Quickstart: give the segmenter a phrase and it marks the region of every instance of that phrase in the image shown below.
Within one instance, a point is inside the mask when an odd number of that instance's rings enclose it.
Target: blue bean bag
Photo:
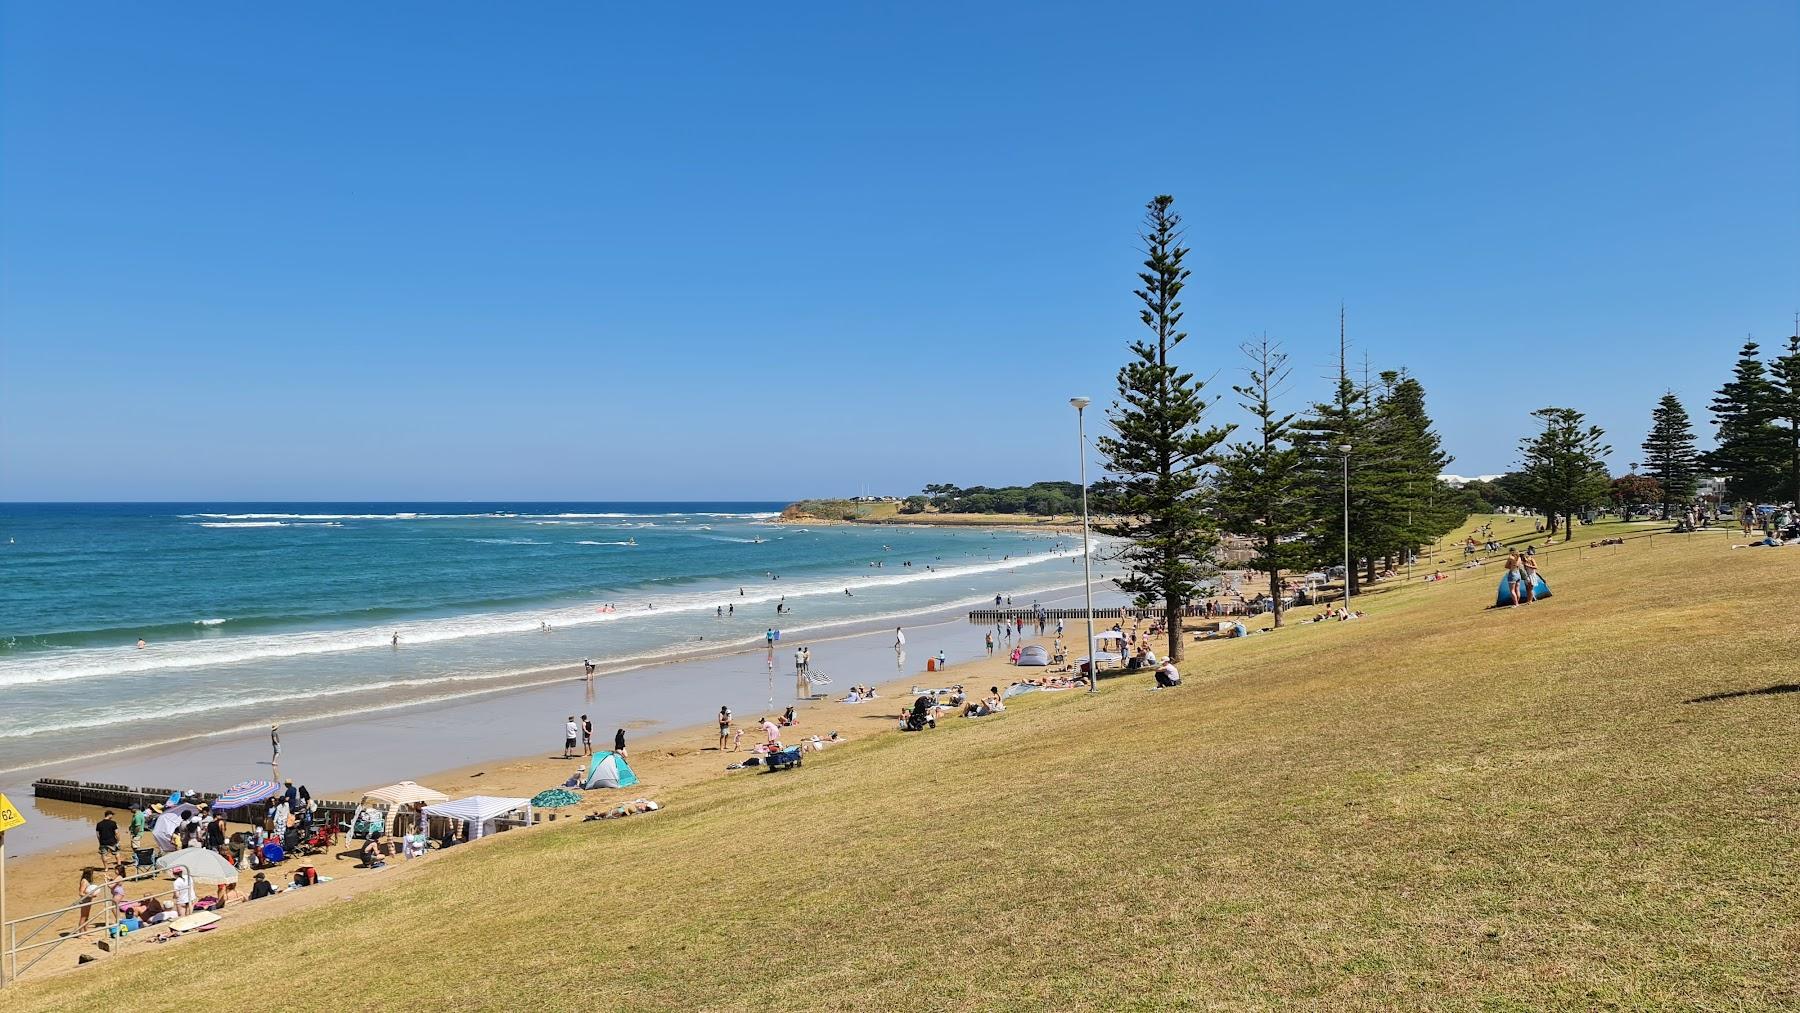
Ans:
[[[1514,578],[1510,575],[1503,575],[1497,589],[1496,607],[1509,606],[1514,603],[1509,588],[1509,581]],[[1545,599],[1551,596],[1551,591],[1541,574],[1536,576],[1534,599]],[[1524,578],[1522,574],[1518,578],[1521,584],[1519,601],[1524,602],[1526,598],[1523,583]]]

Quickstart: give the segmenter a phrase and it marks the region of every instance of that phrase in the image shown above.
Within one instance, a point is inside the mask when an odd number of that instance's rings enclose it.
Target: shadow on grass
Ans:
[[[1716,693],[1682,701],[1687,704],[1711,702],[1754,696],[1768,696],[1792,693],[1800,693],[1800,684],[1788,683],[1768,686],[1756,689]]]

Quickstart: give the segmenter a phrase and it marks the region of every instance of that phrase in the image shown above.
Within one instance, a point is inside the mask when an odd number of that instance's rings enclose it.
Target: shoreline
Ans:
[[[848,631],[831,638],[808,639],[806,646],[859,643],[857,653],[895,656],[894,668],[881,675],[837,675],[823,697],[794,702],[801,738],[840,732],[838,749],[895,729],[898,713],[910,702],[912,686],[966,684],[979,696],[981,681],[1004,685],[1016,680],[1016,671],[1001,651],[988,658],[979,643],[987,628],[969,624],[965,616],[942,617],[908,627],[907,651],[895,653],[886,629]],[[629,732],[628,757],[641,782],[627,789],[587,792],[581,805],[556,811],[556,820],[540,819],[539,828],[641,796],[667,804],[667,796],[721,775],[755,773],[722,769],[734,756],[718,752],[714,726],[709,720],[673,722],[628,718],[618,724]],[[516,748],[510,753],[403,775],[456,797],[477,793],[528,796],[561,783],[582,758],[565,760],[551,750],[523,754]],[[81,869],[93,863],[93,845],[84,840],[8,856],[8,912],[13,919],[50,910],[67,903]],[[393,874],[371,879],[375,871],[359,869],[335,850],[303,861],[291,858],[269,876],[278,884],[300,864],[313,864],[333,881],[295,895],[287,893],[251,909],[244,906],[251,874],[244,873],[226,915],[234,924],[294,912],[363,888],[393,881]],[[744,757],[757,737],[754,721],[764,713],[761,707],[733,708],[737,727],[744,729]],[[88,835],[101,810],[91,806],[55,803]],[[346,791],[335,789],[314,792],[320,798],[358,799],[365,790],[398,780],[383,777]],[[852,683],[879,686],[878,698],[849,705],[839,702]],[[61,954],[36,972],[49,975],[74,966],[75,954],[91,950],[81,944],[68,949],[67,968]],[[924,662],[940,649],[956,657],[944,674],[924,672]],[[778,673],[773,717],[786,703],[781,697],[791,673]],[[596,722],[596,752],[611,741],[600,722]],[[395,860],[386,873],[400,873],[419,863]],[[352,721],[325,726],[343,739]],[[507,836],[499,833],[475,844],[487,847]],[[1054,592],[1045,592],[1041,599],[1055,601]],[[678,667],[665,664],[644,671]],[[576,675],[567,682],[585,683]],[[1022,644],[1041,639],[1026,636]],[[917,663],[904,661],[909,652]]]
[[[359,743],[381,740],[389,731],[419,741],[418,757],[402,764],[376,746],[364,762],[394,772],[394,780],[413,776],[421,768],[448,770],[518,754],[516,730],[538,722],[519,713],[618,711],[625,727],[664,729],[688,723],[671,701],[682,694],[712,691],[740,711],[768,697],[769,673],[765,650],[735,644],[723,650],[698,650],[607,672],[590,681],[582,678],[579,664],[536,669],[535,677],[444,697],[398,700],[383,705],[282,718],[284,774],[310,786],[318,798],[332,798],[366,782],[357,765],[341,761],[309,774],[304,757],[337,756],[339,736],[354,736]],[[37,826],[12,834],[9,860],[61,845],[78,835],[56,825],[67,820],[58,803],[35,799],[29,785],[40,777],[216,790],[247,778],[271,776],[267,724],[257,723],[126,745],[12,768],[0,775],[0,786]],[[814,646],[815,668],[823,672],[867,660],[868,646],[855,647],[848,658],[821,657],[816,648],[875,636],[891,622],[901,626],[950,629],[967,625],[966,608],[961,605],[822,624],[817,631],[777,643],[776,698],[785,698],[794,646]],[[1075,598],[1079,589],[1065,585],[1030,593],[1045,602]],[[461,737],[463,748],[450,748],[420,731],[422,726]],[[971,657],[963,645],[945,643],[951,656]],[[875,682],[882,677],[874,675],[851,680]],[[449,757],[434,764],[429,756]]]
[[[342,705],[324,713],[305,713],[300,698],[283,704],[288,710],[261,713],[255,721],[238,720],[229,726],[187,730],[149,742],[82,750],[0,767],[0,790],[9,790],[40,776],[64,776],[58,768],[111,761],[132,756],[149,757],[169,749],[235,735],[261,737],[272,722],[286,729],[327,721],[353,720],[366,715],[445,706],[511,692],[523,692],[556,685],[580,676],[580,664],[572,662],[533,665],[494,673],[450,673],[437,681],[442,691],[408,696],[407,688],[385,687],[332,690],[319,697],[348,697]],[[684,640],[612,659],[601,657],[602,679],[649,670],[760,652],[763,638],[752,635],[734,639]],[[936,605],[898,607],[856,616],[818,618],[810,623],[790,615],[799,625],[778,627],[797,642],[842,638],[889,622],[904,623],[978,607],[986,598],[955,598]],[[1041,576],[1051,585],[1022,592],[1026,596],[1065,594],[1076,575],[1056,577],[1047,572]],[[700,608],[693,615],[704,618],[711,614]],[[1038,560],[1025,557],[1020,565],[1030,565]],[[1080,559],[1078,552],[1063,558]]]

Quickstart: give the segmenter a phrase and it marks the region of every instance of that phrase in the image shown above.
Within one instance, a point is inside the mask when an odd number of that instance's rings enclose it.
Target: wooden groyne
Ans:
[[[1040,613],[1037,609],[1012,607],[1012,608],[972,610],[969,614],[969,622],[978,625],[996,625],[1022,619],[1028,624],[1035,623]],[[1130,618],[1153,620],[1164,618],[1166,610],[1162,607],[1115,607],[1095,608],[1092,613],[1094,619],[1119,620]],[[1058,620],[1085,620],[1088,615],[1087,609],[1063,609],[1043,609],[1041,614],[1049,623]],[[1190,607],[1186,612],[1189,617],[1202,614],[1198,607]]]
[[[142,787],[96,782],[85,782],[56,778],[42,778],[33,782],[33,795],[39,798],[124,811],[135,805],[165,804],[178,790],[170,788]],[[319,815],[345,822],[352,818],[357,807],[355,802],[318,799]],[[261,822],[267,819],[274,800],[264,803],[257,803],[229,811],[231,822]],[[221,795],[215,792],[182,793],[182,802],[195,805],[212,803]]]

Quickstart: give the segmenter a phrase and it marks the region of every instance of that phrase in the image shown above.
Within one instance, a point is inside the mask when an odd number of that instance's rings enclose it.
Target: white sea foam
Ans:
[[[254,528],[285,527],[289,524],[283,521],[267,520],[257,521],[229,521],[201,522],[196,525],[205,528]]]
[[[574,544],[592,546],[624,546],[634,544],[628,541],[611,541],[581,540]]]
[[[227,618],[204,618],[195,620],[194,619],[193,624],[199,626],[216,626],[221,625],[229,621]]]
[[[727,591],[717,588],[664,595],[642,590],[610,596],[610,600],[626,604],[617,612],[605,612],[595,603],[537,610],[477,614],[354,628],[259,634],[151,644],[144,648],[77,648],[38,652],[0,659],[0,687],[111,677],[127,677],[149,672],[271,661],[294,657],[391,648],[391,634],[399,632],[402,647],[490,636],[541,632],[543,624],[564,628],[683,613],[712,612]],[[729,600],[740,607],[821,596],[840,597],[847,584],[871,590],[1012,570],[1080,558],[1078,553],[1042,554],[932,569],[876,570],[850,577],[832,577],[788,584],[778,581],[760,582],[756,591]],[[923,602],[908,607],[909,612],[939,606]],[[654,611],[644,608],[645,595],[655,602]],[[861,617],[838,617],[832,623],[855,621]]]
[[[240,513],[198,513],[177,515],[181,519],[215,521],[273,521],[419,520],[524,519],[592,520],[655,517],[667,518],[702,517],[762,520],[778,517],[779,512],[569,512],[550,514],[523,514],[511,512],[451,513],[398,512],[374,514],[259,512]]]

